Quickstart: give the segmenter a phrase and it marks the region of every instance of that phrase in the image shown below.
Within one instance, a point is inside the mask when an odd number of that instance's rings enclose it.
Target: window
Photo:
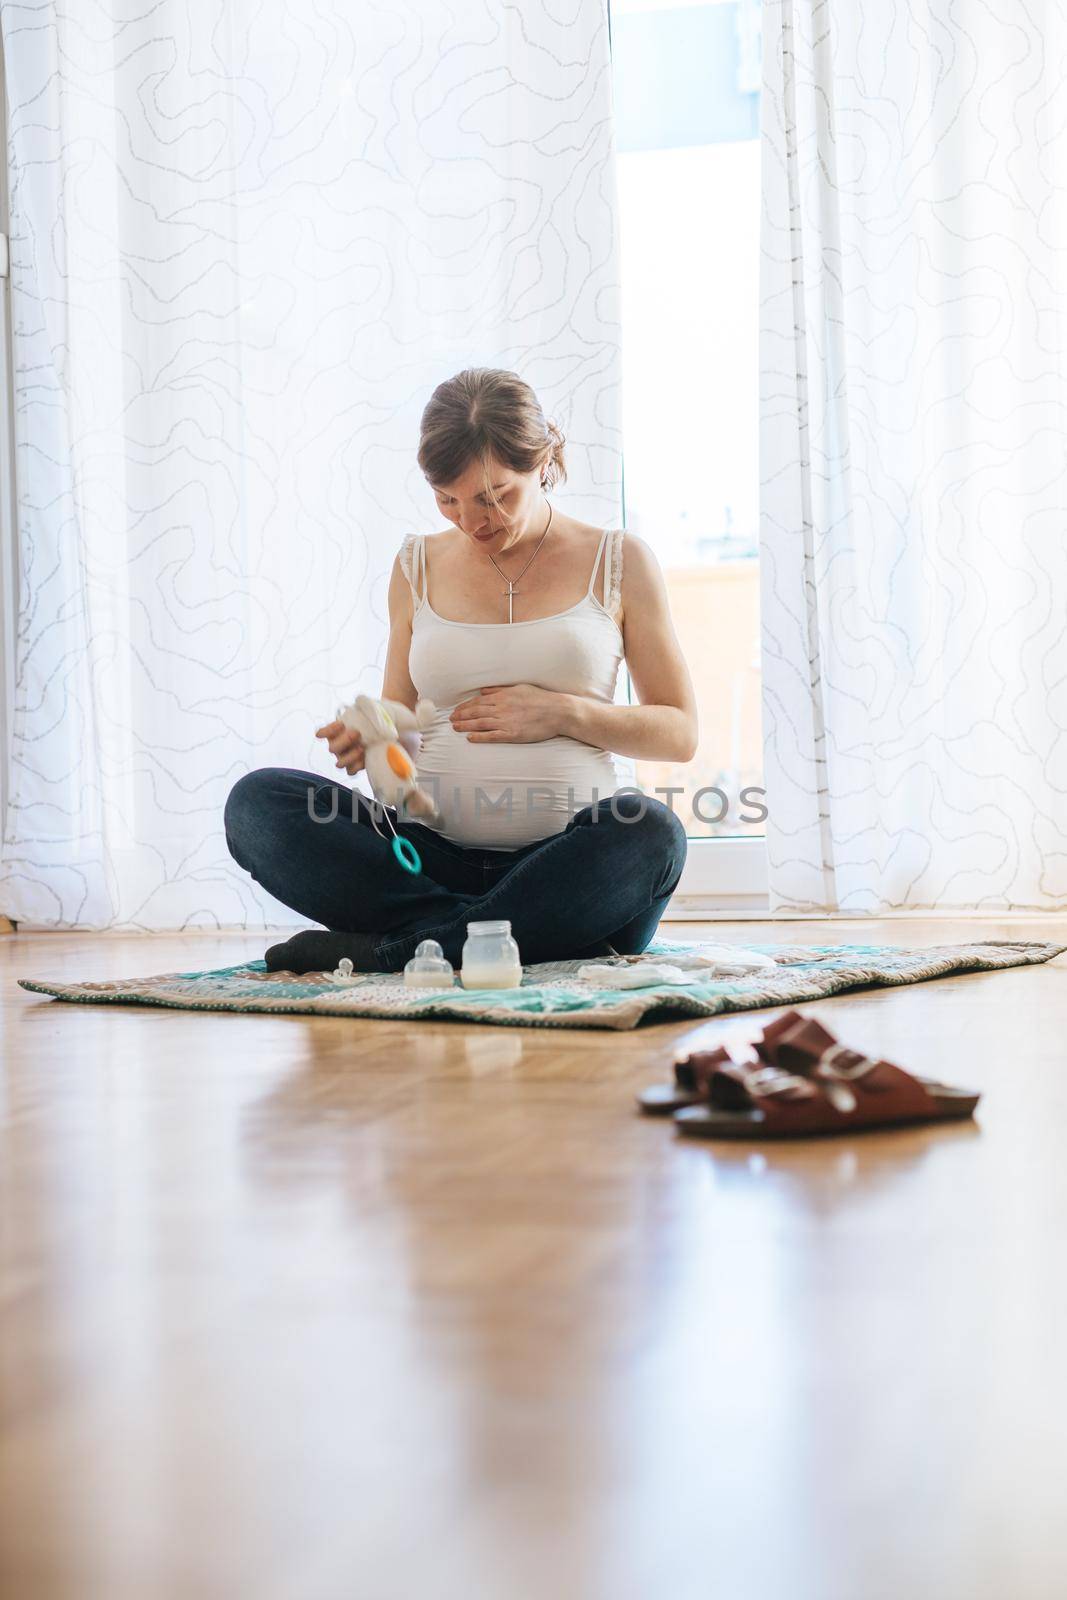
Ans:
[[[636,780],[644,791],[682,789],[671,799],[693,842],[681,892],[759,904],[764,849],[759,639],[758,483],[759,125],[760,49],[758,0],[610,0],[620,215],[624,514],[627,527],[653,545],[665,572],[675,623],[697,689],[701,725],[699,750],[691,765],[636,762]]]

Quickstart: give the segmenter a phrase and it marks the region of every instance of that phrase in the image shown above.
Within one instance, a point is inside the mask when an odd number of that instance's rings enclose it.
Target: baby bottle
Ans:
[[[511,924],[509,920],[478,922],[473,920],[467,924],[467,936],[462,952],[461,983],[467,989],[500,989],[516,987],[521,984],[522,970],[518,947],[511,935]]]
[[[441,945],[436,940],[428,939],[420,942],[412,959],[404,967],[404,983],[406,987],[451,987],[454,979],[453,968],[444,957]]]

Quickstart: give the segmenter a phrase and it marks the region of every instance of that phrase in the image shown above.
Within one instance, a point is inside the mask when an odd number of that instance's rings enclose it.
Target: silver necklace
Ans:
[[[522,577],[538,553],[549,530],[554,509],[550,501],[549,517],[545,529],[537,546],[524,566],[514,579],[502,571],[490,552],[485,552],[500,575],[504,578],[508,585],[507,590],[501,592],[507,595],[509,612],[507,620],[510,624],[513,620],[513,596],[516,591],[515,585]]]

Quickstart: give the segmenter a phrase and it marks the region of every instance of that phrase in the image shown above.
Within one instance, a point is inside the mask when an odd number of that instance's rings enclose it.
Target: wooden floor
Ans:
[[[0,1590],[5,1600],[799,1600],[1058,1600],[1067,1590],[1067,954],[1048,965],[857,993],[810,1006],[848,1043],[984,1092],[976,1124],[764,1149],[694,1145],[633,1111],[634,1091],[666,1075],[679,1040],[750,1034],[776,1011],[709,1024],[658,1024],[626,1035],[69,1005],[19,990],[15,977],[96,978],[220,966],[263,954],[263,936],[121,937],[17,934],[0,939],[3,1126],[0,1142],[0,1367],[4,1428],[0,1468]],[[707,937],[786,942],[881,939],[915,946],[971,937],[1067,938],[1065,918],[1046,922],[713,925]]]

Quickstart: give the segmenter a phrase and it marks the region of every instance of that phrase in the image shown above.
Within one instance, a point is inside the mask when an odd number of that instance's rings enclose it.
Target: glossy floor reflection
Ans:
[[[750,1035],[778,1009],[713,1023],[657,1025],[626,1034],[223,1015],[58,1003],[16,988],[16,976],[108,976],[219,965],[261,953],[262,938],[18,935],[0,940],[3,1057],[0,1592],[27,1600],[394,1600],[415,1596],[659,1600],[879,1600],[880,1596],[1053,1597],[1067,1578],[1060,1494],[1067,1293],[1061,1261],[1067,1187],[1060,1147],[1067,1108],[1067,955],[1045,965],[844,996],[811,1006],[847,1042],[984,1091],[977,1123],[783,1147],[697,1145],[634,1113],[634,1092],[665,1074],[679,1041]],[[966,937],[1063,938],[1063,923],[891,924],[714,925],[708,937],[822,942],[868,936],[916,945]]]

